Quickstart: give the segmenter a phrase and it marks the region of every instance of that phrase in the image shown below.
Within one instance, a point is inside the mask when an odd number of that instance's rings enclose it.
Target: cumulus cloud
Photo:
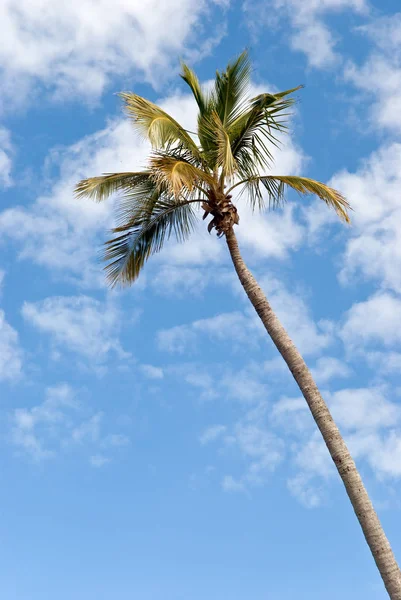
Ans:
[[[284,18],[290,22],[292,29],[292,33],[289,37],[289,43],[293,50],[303,52],[306,56],[310,66],[316,68],[327,68],[335,64],[339,58],[336,52],[338,37],[330,28],[325,21],[326,15],[347,11],[352,11],[358,14],[366,12],[368,3],[364,0],[305,0],[301,2],[297,0],[270,0],[264,3],[244,1],[244,8],[251,18],[252,27],[257,30],[261,23],[265,24],[266,20],[271,24],[275,25]]]
[[[98,234],[110,228],[112,221],[111,203],[96,204],[92,202],[74,198],[73,190],[79,179],[106,172],[132,170],[143,164],[148,148],[135,137],[128,121],[117,120],[110,123],[105,129],[88,136],[66,149],[52,154],[52,161],[60,167],[60,177],[48,192],[43,194],[29,207],[18,206],[7,209],[0,214],[0,236],[10,238],[18,244],[19,259],[32,260],[37,264],[48,268],[65,278],[69,278],[86,286],[99,286],[103,280],[103,275],[96,257],[102,242]]]
[[[342,239],[345,243],[345,250],[340,262],[340,280],[345,284],[354,284],[357,276],[377,282],[380,287],[401,292],[401,211],[399,199],[399,191],[401,184],[401,144],[395,142],[383,146],[362,161],[355,173],[345,169],[335,174],[328,184],[344,193],[353,208],[351,228],[342,229]],[[330,211],[320,211],[318,215],[312,211],[305,212],[309,230],[312,235],[312,244],[319,241],[319,234],[335,221]]]
[[[311,370],[314,377],[318,384],[324,384],[334,379],[345,378],[349,377],[352,372],[346,363],[335,357],[321,357],[317,360],[313,369]]]
[[[397,403],[389,399],[389,390],[385,387],[372,386],[363,388],[345,388],[333,393],[324,392],[324,396],[352,454],[359,466],[362,461],[368,464],[377,478],[400,477],[401,473],[399,466],[401,443],[401,409]],[[305,401],[300,398],[287,398],[280,401],[273,406],[273,425],[278,428],[278,436],[285,426],[286,435],[291,437],[293,444],[287,444],[291,451],[290,455],[295,473],[288,479],[288,486],[292,494],[307,506],[312,507],[319,505],[325,496],[326,490],[325,482],[337,474],[323,440],[309,414]]]
[[[0,52],[0,72],[2,76],[4,94],[23,99],[32,89],[39,85],[49,89],[64,100],[66,96],[83,96],[90,100],[97,99],[114,76],[130,76],[134,74],[154,84],[165,78],[171,69],[171,60],[182,54],[195,58],[210,50],[219,40],[225,26],[216,31],[209,13],[214,4],[212,1],[172,0],[164,4],[154,0],[144,3],[137,0],[116,0],[111,11],[110,4],[104,0],[73,0],[67,3],[56,0],[23,0],[15,7],[13,0],[3,0],[0,9],[0,15],[3,28],[2,42]]]
[[[122,348],[118,339],[119,323],[118,310],[110,303],[103,303],[93,298],[86,296],[74,296],[72,297],[49,297],[42,301],[34,303],[25,302],[22,308],[22,314],[25,320],[40,331],[49,334],[56,347],[65,348],[96,362],[103,362],[112,351],[121,358],[129,356]]]
[[[266,292],[269,301],[292,339],[303,354],[308,355],[315,355],[320,353],[324,349],[330,346],[333,340],[333,324],[329,321],[323,319],[316,322],[315,321],[306,302],[298,291],[291,290],[291,293],[284,284],[275,278],[263,277],[259,280],[262,287]]]
[[[345,315],[345,320],[340,333],[344,341],[348,347],[364,349],[368,344],[375,345],[379,344],[386,347],[390,347],[401,343],[401,299],[389,293],[382,292],[372,296],[365,301],[359,302],[354,304]]]
[[[359,32],[369,38],[376,45],[365,61],[358,65],[350,60],[346,65],[344,73],[345,79],[366,95],[373,103],[369,110],[371,127],[380,130],[384,129],[392,135],[401,133],[401,12],[392,15],[375,19],[369,24],[358,28]],[[374,86],[370,85],[372,81],[376,82]]]

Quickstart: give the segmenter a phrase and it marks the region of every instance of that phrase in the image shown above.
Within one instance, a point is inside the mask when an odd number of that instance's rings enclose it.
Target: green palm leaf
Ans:
[[[196,189],[202,189],[202,185],[209,185],[213,186],[216,183],[211,175],[205,171],[197,167],[190,162],[180,153],[166,152],[168,153],[159,152],[153,154],[150,160],[150,166],[155,180],[160,185],[167,186],[176,197],[184,190],[192,193]]]
[[[149,140],[154,148],[165,148],[171,145],[178,144],[182,145],[186,150],[191,152],[194,158],[201,161],[201,154],[195,142],[187,131],[167,113],[158,106],[142,97],[132,93],[126,92],[119,94],[123,99],[125,103],[127,112],[131,118],[135,128],[142,136]]]
[[[295,100],[291,98],[282,99],[286,96],[298,90],[301,86],[275,94],[262,94],[252,99],[246,108],[230,125],[228,132],[231,142],[233,155],[240,166],[248,155],[256,166],[266,167],[274,160],[268,145],[279,146],[276,132],[285,131],[286,127],[284,122],[285,110],[293,104]]]
[[[265,175],[250,178],[246,180],[236,183],[229,191],[230,192],[238,186],[243,185],[245,189],[250,192],[250,199],[253,204],[257,203],[261,205],[262,194],[259,185],[261,183],[268,194],[269,205],[273,208],[281,204],[285,199],[285,187],[287,186],[293,189],[302,195],[314,194],[326,203],[326,205],[333,209],[341,219],[348,223],[350,222],[348,212],[351,208],[348,202],[342,194],[336,190],[320,182],[309,178],[294,176],[289,176]]]
[[[247,99],[247,94],[250,84],[251,64],[249,58],[248,52],[244,51],[238,58],[229,64],[224,72],[220,73],[217,70],[213,96],[214,108],[219,116],[224,127],[229,126],[235,119],[238,115]]]
[[[98,202],[105,200],[111,195],[122,190],[125,191],[130,190],[139,184],[148,181],[150,177],[150,171],[143,171],[139,172],[126,172],[105,174],[101,176],[85,179],[80,181],[75,188],[75,193],[78,198],[88,197]]]
[[[198,78],[194,71],[188,67],[185,63],[182,63],[182,72],[180,75],[183,80],[187,83],[191,90],[199,108],[200,114],[204,114],[207,110],[208,102],[208,98],[204,93],[202,89]]]
[[[106,243],[106,249],[103,258],[110,263],[105,268],[109,282],[113,287],[118,283],[125,285],[135,281],[148,258],[161,250],[165,242],[173,233],[179,242],[186,240],[194,228],[195,216],[193,209],[189,201],[178,201],[174,198],[163,195],[153,198],[152,210],[147,212],[138,210],[126,224],[114,229],[114,233],[121,233]]]

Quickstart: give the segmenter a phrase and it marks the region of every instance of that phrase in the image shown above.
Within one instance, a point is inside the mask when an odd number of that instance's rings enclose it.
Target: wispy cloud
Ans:
[[[0,309],[0,380],[15,380],[21,375],[22,367],[22,350],[20,346],[19,337],[17,331],[7,322],[4,311]]]
[[[72,451],[97,452],[87,458],[92,466],[99,467],[111,460],[104,452],[110,454],[113,450],[129,445],[130,439],[124,434],[107,432],[102,412],[87,415],[88,409],[80,402],[78,393],[69,384],[63,383],[45,389],[45,398],[41,403],[28,408],[16,408],[11,415],[11,429],[10,440],[16,450],[35,462],[40,462],[47,459],[54,458],[62,452]]]
[[[369,107],[370,125],[372,129],[385,130],[390,136],[401,135],[401,12],[392,15],[374,19],[367,25],[361,26],[356,31],[373,41],[374,46],[365,61],[360,64],[350,60],[346,64],[344,73],[346,81],[351,83],[364,94],[370,103]],[[369,84],[374,81],[374,86]]]
[[[11,142],[11,136],[10,131],[0,125],[0,186],[6,188],[10,187],[13,183],[12,177],[11,175],[13,164],[12,158],[14,150],[13,146]]]
[[[262,3],[245,0],[244,9],[249,16],[252,28],[257,32],[260,26],[268,23],[272,26],[276,26],[283,18],[291,24],[292,31],[288,37],[288,28],[284,29],[290,45],[293,50],[304,53],[310,66],[316,68],[330,68],[340,60],[336,48],[339,36],[326,21],[326,17],[333,13],[338,13],[346,11],[352,11],[356,13],[366,13],[368,9],[368,3],[364,0],[305,0],[301,2],[297,0],[269,0]]]
[[[39,302],[33,303],[25,302],[22,308],[22,314],[25,320],[40,331],[49,334],[54,345],[59,348],[65,348],[97,363],[104,362],[110,353],[114,353],[121,358],[125,358],[129,356],[122,348],[118,339],[119,325],[119,312],[112,302],[103,303],[91,297],[85,296],[74,296],[70,297],[51,297]]]

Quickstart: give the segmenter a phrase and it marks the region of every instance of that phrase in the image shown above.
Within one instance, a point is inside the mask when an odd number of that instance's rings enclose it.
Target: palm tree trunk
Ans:
[[[303,395],[326,444],[332,459],[344,484],[348,495],[391,600],[401,600],[401,573],[389,543],[350,453],[310,372],[300,353],[273,311],[262,290],[242,259],[235,234],[232,228],[226,234],[226,240],[234,266],[243,287],[248,297],[281,355],[287,364]]]

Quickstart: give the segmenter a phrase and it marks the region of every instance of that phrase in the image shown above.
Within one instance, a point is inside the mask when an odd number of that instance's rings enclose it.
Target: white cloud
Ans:
[[[55,345],[59,347],[65,347],[72,351],[97,362],[105,361],[108,355],[112,352],[123,358],[128,356],[123,350],[118,340],[119,322],[119,314],[112,302],[104,303],[87,296],[77,296],[75,297],[49,297],[42,301],[34,303],[25,302],[22,308],[23,317],[32,325],[41,331],[50,334]]]
[[[294,205],[290,204],[279,210],[274,211],[261,215],[256,212],[252,212],[251,207],[241,202],[239,206],[240,214],[240,224],[236,231],[240,246],[244,253],[250,252],[253,258],[265,258],[269,257],[277,259],[284,259],[288,257],[289,251],[299,248],[304,238],[305,231],[303,226],[296,219]],[[276,168],[273,172],[280,173]]]
[[[259,418],[250,420],[245,418],[234,425],[224,438],[225,450],[234,455],[238,453],[242,461],[246,464],[242,474],[236,481],[231,475],[226,476],[223,481],[223,486],[225,490],[232,491],[239,491],[251,487],[263,485],[269,476],[277,467],[282,461],[284,454],[284,442],[278,438],[275,434],[268,430],[263,420]]]
[[[20,376],[22,367],[22,352],[19,343],[19,337],[17,332],[6,320],[4,311],[0,309],[0,380],[14,380]]]
[[[199,439],[201,444],[204,445],[217,440],[224,434],[227,428],[223,425],[214,425],[207,428],[202,434]]]
[[[401,472],[399,459],[401,455],[401,409],[398,404],[388,399],[388,391],[387,387],[372,387],[342,389],[334,393],[324,392],[325,398],[335,421],[338,425],[359,468],[362,461],[369,465],[378,478],[389,477],[401,477]],[[321,436],[311,418],[305,402],[302,398],[284,398],[275,404],[271,412],[273,417],[272,423],[280,436],[284,430],[292,464],[296,471],[288,480],[288,486],[292,494],[304,504],[311,507],[319,505],[324,497],[325,488],[323,484],[336,475],[335,468]]]
[[[370,38],[377,45],[362,65],[357,65],[350,60],[346,66],[344,74],[346,80],[352,83],[369,97],[373,98],[373,104],[370,109],[370,121],[371,127],[381,130],[385,129],[392,135],[401,133],[401,52],[400,48],[401,32],[401,12],[394,15],[378,18],[369,24],[358,28],[360,32]],[[375,85],[370,85],[373,80]]]
[[[303,397],[295,398],[283,397],[273,404],[270,413],[270,422],[281,435],[285,434],[288,440],[301,438],[306,434],[310,434],[314,426],[314,423],[306,402]]]
[[[196,341],[196,334],[191,330],[191,326],[183,325],[181,326],[177,326],[167,329],[160,330],[157,334],[157,343],[160,350],[162,350],[173,353],[178,353],[183,354],[189,347],[193,348]]]
[[[130,441],[125,435],[116,433],[102,433],[102,425],[103,413],[99,412],[87,417],[88,409],[78,400],[76,392],[66,383],[45,389],[45,398],[42,402],[29,408],[16,408],[11,415],[11,432],[10,441],[18,450],[36,462],[55,457],[62,451],[82,450],[98,448],[110,450],[129,445]],[[104,461],[109,462],[109,458],[99,454],[95,454],[88,459],[93,466],[100,466],[100,455]]]
[[[75,443],[96,442],[100,439],[101,422],[103,418],[103,412],[98,412],[87,420],[81,423],[77,426],[72,429],[71,434],[71,440]]]
[[[204,445],[213,442],[218,443],[219,453],[239,461],[241,468],[240,474],[235,477],[231,474],[226,474],[222,480],[222,486],[225,491],[246,491],[252,487],[264,485],[271,474],[283,460],[285,448],[285,444],[269,427],[267,421],[267,406],[266,402],[259,403],[256,398],[254,406],[245,413],[243,417],[230,426],[222,425],[213,425],[206,429],[200,438],[200,443]]]
[[[337,57],[334,49],[336,42],[334,37],[329,28],[321,21],[314,19],[311,22],[302,18],[293,21],[295,31],[291,39],[291,47],[293,50],[303,52],[306,56],[311,67],[320,68],[328,67],[336,63]]]
[[[9,131],[5,127],[0,126],[0,186],[6,188],[12,186],[11,170],[12,172],[12,161],[13,147],[11,143],[11,136]]]
[[[301,502],[305,506],[308,508],[315,508],[321,505],[324,493],[321,486],[317,487],[315,481],[311,481],[311,477],[303,471],[287,481],[287,486],[291,494]]]
[[[68,427],[70,420],[69,411],[76,409],[77,405],[75,399],[75,395],[71,387],[66,384],[61,384],[51,388],[47,388],[45,400],[40,404],[29,409],[25,408],[19,408],[15,410],[12,419],[13,425],[11,434],[13,444],[30,456],[33,460],[38,461],[52,457],[55,453],[55,449],[47,447],[48,440],[57,439],[57,434],[60,428]]]
[[[301,352],[306,355],[312,355],[320,353],[323,349],[328,347],[332,343],[333,337],[333,330],[332,323],[325,320],[321,320],[317,323],[313,320],[308,307],[299,291],[293,289],[290,293],[281,281],[269,277],[263,277],[258,281],[265,291],[269,301],[282,323]]]
[[[29,260],[63,274],[64,278],[72,278],[89,286],[102,284],[104,277],[98,262],[94,263],[99,249],[112,223],[111,203],[98,203],[74,198],[73,190],[77,182],[82,178],[106,172],[133,170],[144,163],[148,148],[136,138],[128,121],[114,120],[104,129],[86,137],[68,148],[51,154],[51,160],[60,167],[60,178],[47,193],[39,197],[34,204],[27,208],[19,206],[7,209],[0,214],[0,235],[13,239],[18,245],[19,258]],[[103,233],[102,240],[98,237],[99,232]]]
[[[227,475],[223,477],[222,483],[222,487],[224,491],[229,492],[241,492],[245,491],[245,486],[243,482],[241,481],[236,480],[232,475]]]
[[[183,353],[187,351],[196,352],[197,344],[201,336],[206,335],[214,341],[230,342],[235,350],[239,345],[243,346],[256,347],[263,341],[267,340],[267,334],[259,318],[251,307],[247,306],[244,312],[237,311],[216,315],[212,317],[194,321],[190,324],[182,325],[159,331],[157,335],[157,341],[160,349],[170,352]],[[273,278],[261,277],[258,282],[266,291],[269,301],[300,350],[305,354],[317,354],[332,343],[333,338],[332,323],[322,320],[316,324],[309,313],[308,307],[298,293],[290,293],[281,282]]]
[[[369,351],[364,353],[366,359],[372,369],[381,374],[399,374],[401,370],[401,352],[386,351],[388,352],[376,351]]]
[[[371,436],[366,440],[365,451],[368,455],[368,459],[372,467],[380,478],[401,478],[401,430],[396,430],[381,436]]]
[[[385,144],[363,161],[357,171],[352,173],[344,169],[333,176],[329,184],[345,195],[353,208],[351,228],[342,229],[342,236],[346,243],[344,255],[339,263],[341,265],[340,280],[344,283],[355,283],[355,275],[362,275],[364,279],[378,281],[381,287],[401,292],[401,209],[399,199],[399,190],[401,186],[401,143]],[[312,210],[304,213],[314,242],[319,241],[318,232],[327,231],[327,226],[334,221],[332,213],[328,211],[322,211],[317,219]]]
[[[164,375],[164,372],[162,368],[152,365],[148,364],[144,364],[140,366],[140,369],[145,376],[149,379],[157,380],[159,379],[163,379]]]
[[[201,400],[209,400],[215,398],[219,395],[216,389],[217,385],[210,374],[204,372],[204,369],[195,368],[190,365],[190,366],[181,370],[184,380],[197,389],[197,397]]]
[[[162,295],[181,297],[190,294],[196,296],[201,294],[210,281],[211,277],[210,269],[204,269],[200,266],[195,268],[187,267],[183,264],[177,266],[168,264],[161,266],[151,278],[150,284],[155,292]],[[167,254],[163,253],[162,260],[165,261],[169,255],[175,254],[178,263],[180,259],[178,246],[174,246],[171,253],[168,247],[166,248]],[[221,243],[219,247],[217,240],[212,238],[216,244],[216,252],[211,253],[213,258],[219,260],[221,255]],[[189,259],[186,249],[182,248],[182,262]],[[206,238],[204,247],[206,252],[211,246]],[[188,249],[192,246],[188,245]],[[191,258],[193,261],[194,255]],[[205,260],[205,255],[202,259]],[[199,261],[200,265],[203,263]]]
[[[380,343],[386,347],[390,347],[395,345],[401,343],[401,300],[390,293],[381,292],[372,296],[365,301],[355,303],[345,315],[345,321],[341,329],[340,334],[347,346],[351,348],[356,348],[365,349],[367,344],[375,344]]]
[[[0,7],[0,18],[3,28],[0,56],[0,70],[3,80],[3,90],[6,95],[23,99],[31,89],[40,84],[54,92],[59,99],[74,95],[86,97],[90,101],[96,100],[113,77],[137,75],[154,84],[167,77],[171,70],[171,62],[181,55],[197,58],[219,41],[225,30],[220,19],[218,31],[213,25],[214,19],[209,19],[208,14],[214,3],[207,0],[171,0],[164,4],[154,0],[149,0],[145,3],[135,0],[115,0],[112,11],[107,0],[73,0],[67,3],[57,0],[21,0],[16,10],[14,0],[3,0]]]
[[[96,468],[100,468],[111,462],[110,458],[106,457],[102,455],[92,455],[89,460],[91,465],[92,466]]]
[[[244,343],[253,345],[255,341],[251,334],[256,331],[256,335],[260,334],[260,326],[255,319],[249,318],[239,311],[228,313],[222,313],[210,318],[197,320],[187,325],[182,325],[159,331],[157,335],[157,340],[159,348],[170,352],[183,353],[188,350],[192,351],[196,350],[196,343],[200,335],[206,335],[215,340],[224,342],[228,341],[236,343]]]
[[[344,378],[349,377],[351,373],[351,369],[342,361],[334,357],[322,357],[317,360],[315,365],[311,372],[318,384],[323,384],[333,379]]]
[[[277,22],[285,18],[289,21],[292,27],[292,33],[289,37],[291,47],[295,50],[303,52],[307,57],[309,65],[316,68],[327,68],[336,63],[339,57],[336,53],[335,48],[338,38],[324,21],[326,14],[337,13],[345,11],[353,11],[357,13],[364,13],[367,9],[367,2],[363,0],[302,0],[269,0],[262,3],[246,1],[244,3],[245,10],[253,17],[252,26],[256,29],[267,22],[272,26],[277,26]]]
[[[344,389],[336,392],[329,396],[329,404],[335,420],[342,429],[359,431],[374,430],[382,428],[391,427],[395,425],[400,421],[401,415],[401,408],[387,399],[383,388],[373,388],[349,389]]]
[[[105,448],[116,447],[122,447],[130,445],[131,442],[127,435],[121,434],[108,434],[103,438],[101,442],[101,446]]]
[[[228,398],[238,400],[244,403],[252,403],[266,398],[268,394],[268,385],[260,380],[260,373],[258,373],[258,366],[254,369],[247,367],[233,371],[230,371],[221,377],[220,385],[224,390]]]

